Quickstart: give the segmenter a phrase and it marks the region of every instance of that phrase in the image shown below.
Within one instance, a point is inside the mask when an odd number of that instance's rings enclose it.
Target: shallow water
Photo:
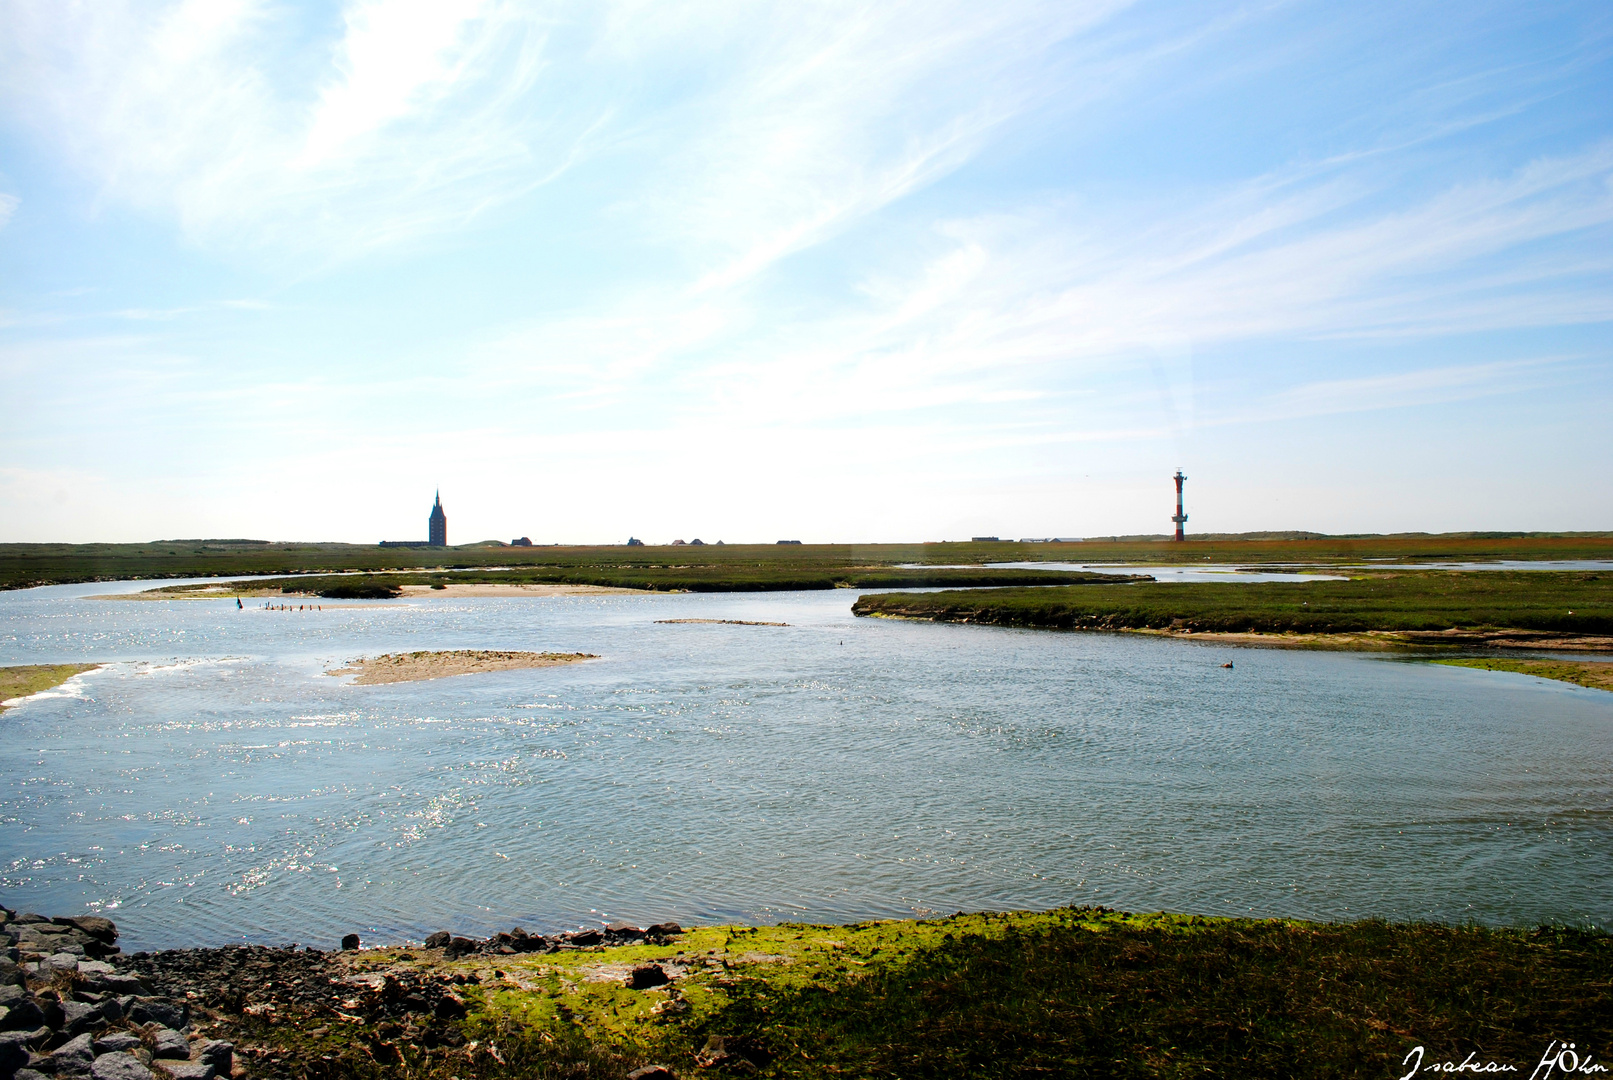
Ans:
[[[0,593],[0,663],[111,661],[110,667],[0,714],[0,897],[9,906],[50,913],[109,908],[131,949],[248,939],[330,945],[350,930],[376,941],[418,939],[431,930],[555,929],[601,920],[827,920],[1083,903],[1221,914],[1613,923],[1613,694],[1515,676],[1345,654],[1242,649],[1129,635],[1052,633],[851,618],[852,592],[421,600],[302,612],[237,611],[232,601],[87,601],[114,588],[101,584]],[[397,650],[474,647],[598,652],[600,661],[562,667],[361,688],[321,673],[353,657]],[[667,617],[788,621],[789,627],[656,624]]]

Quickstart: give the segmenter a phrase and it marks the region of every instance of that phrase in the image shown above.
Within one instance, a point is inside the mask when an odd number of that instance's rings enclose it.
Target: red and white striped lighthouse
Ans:
[[[1183,484],[1186,478],[1179,468],[1174,477],[1176,488],[1176,512],[1171,519],[1175,524],[1175,531],[1174,540],[1179,541],[1184,541],[1184,524],[1188,517],[1183,509]]]

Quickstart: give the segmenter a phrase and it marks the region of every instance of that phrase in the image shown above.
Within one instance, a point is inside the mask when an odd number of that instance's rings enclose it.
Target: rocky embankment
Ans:
[[[50,1077],[101,1080],[212,1080],[219,1077],[291,1077],[343,1072],[344,1063],[396,1063],[406,1047],[452,1056],[475,1053],[461,1025],[479,993],[480,975],[445,963],[479,956],[487,958],[669,941],[682,930],[670,922],[645,929],[620,924],[544,937],[518,928],[482,940],[440,932],[398,957],[424,963],[378,971],[366,962],[356,934],[343,939],[341,951],[254,945],[121,954],[114,922],[98,916],[52,918],[0,908],[0,931],[10,940],[0,967],[0,1080],[46,1080]],[[631,985],[652,985],[667,981],[658,966],[632,972]]]
[[[234,1073],[233,1048],[227,1041],[209,1039],[192,1024],[188,999],[155,992],[151,984],[130,970],[116,943],[117,928],[110,920],[96,916],[52,918],[0,908],[0,930],[7,938],[6,954],[0,960],[0,1076],[21,1080],[44,1080],[48,1077],[92,1077],[96,1080],[151,1080],[161,1074],[180,1080],[205,1080]]]

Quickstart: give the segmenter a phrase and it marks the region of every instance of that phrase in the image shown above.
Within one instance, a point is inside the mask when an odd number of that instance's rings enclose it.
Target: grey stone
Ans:
[[[10,1073],[28,1064],[30,1057],[28,1044],[24,1041],[25,1033],[13,1031],[0,1034],[0,1075]]]
[[[71,924],[90,937],[108,944],[114,943],[118,936],[118,931],[113,921],[100,916],[81,916],[71,919]]]
[[[466,955],[473,953],[477,950],[477,942],[463,937],[456,937],[451,939],[445,947],[445,959],[454,960]]]
[[[54,971],[77,972],[80,960],[79,956],[65,952],[58,952],[47,957],[43,963],[42,967]]]
[[[27,997],[26,992],[22,987],[12,984],[2,984],[0,988],[0,1005],[10,1007]]]
[[[676,1080],[676,1076],[668,1067],[658,1064],[650,1064],[628,1072],[626,1080]]]
[[[221,1040],[209,1040],[199,1044],[194,1055],[197,1060],[210,1064],[222,1075],[229,1075],[233,1068],[233,1045],[229,1042]]]
[[[151,1041],[154,1058],[188,1059],[190,1055],[190,1047],[185,1035],[169,1027],[159,1027],[147,1033]]]
[[[448,931],[439,931],[428,935],[425,941],[425,947],[434,949],[446,947],[451,940],[452,936]]]
[[[97,985],[104,985],[107,990],[122,995],[143,995],[146,991],[146,987],[137,976],[121,973],[99,977],[96,981]]]
[[[640,990],[663,985],[670,981],[663,968],[657,964],[645,964],[634,968],[625,984],[631,989]]]
[[[91,1074],[94,1080],[154,1080],[152,1072],[129,1052],[113,1052],[99,1057],[95,1060]]]
[[[21,985],[23,978],[21,970],[13,960],[8,958],[0,958],[0,985]]]
[[[98,960],[87,960],[79,962],[78,969],[80,974],[88,976],[100,976],[116,974],[116,970],[111,964]]]
[[[157,1060],[153,1062],[158,1070],[177,1080],[213,1080],[217,1075],[217,1070],[213,1065],[198,1061]]]
[[[155,1023],[164,1027],[180,1029],[187,1025],[188,1007],[184,1004],[169,998],[155,997],[137,998],[131,1007],[125,1011],[133,1022],[138,1024]]]
[[[86,1033],[72,1039],[54,1051],[51,1056],[53,1071],[57,1077],[88,1077],[95,1058],[91,1037]]]
[[[51,1080],[50,1076],[37,1070],[32,1068],[24,1067],[16,1071],[12,1076],[12,1080]]]
[[[24,1030],[36,1028],[45,1023],[45,1014],[35,1001],[26,997],[9,1007],[7,1015],[4,1020],[4,1027],[9,1030]]]
[[[132,1050],[142,1045],[142,1041],[139,1037],[127,1032],[115,1032],[94,1040],[93,1047],[97,1054]]]
[[[63,1018],[63,1028],[70,1034],[76,1034],[102,1026],[107,1022],[100,1004],[92,1004],[76,1001],[67,1001],[62,1004]]]

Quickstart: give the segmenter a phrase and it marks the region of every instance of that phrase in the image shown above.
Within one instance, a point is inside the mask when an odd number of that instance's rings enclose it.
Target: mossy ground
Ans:
[[[67,664],[63,665],[25,665],[0,667],[0,702],[15,698],[21,698],[53,688],[84,672],[94,670],[99,664]],[[0,711],[4,711],[4,706],[0,704]]]
[[[1517,673],[1613,692],[1613,661],[1543,660],[1488,658],[1458,658],[1433,661],[1445,665]]]
[[[713,1035],[748,1048],[763,1077],[1278,1077],[1401,1076],[1405,1054],[1422,1045],[1428,1062],[1465,1059],[1511,1063],[1526,1076],[1552,1039],[1564,1039],[1600,1056],[1613,1046],[1613,939],[1601,931],[1552,928],[1530,930],[1366,922],[1342,924],[1125,914],[1096,909],[1063,909],[1044,913],[977,914],[930,920],[690,930],[673,944],[464,959],[448,966],[480,977],[464,1029],[468,1048],[431,1056],[406,1047],[382,1060],[334,1049],[343,1037],[338,1023],[322,1034],[313,1075],[393,1075],[422,1077],[615,1076],[647,1061],[668,1065],[680,1076],[751,1073],[749,1066],[701,1070],[695,1057]],[[443,964],[420,949],[360,953],[353,964],[382,973],[399,964]],[[672,987],[630,991],[623,983],[631,966],[651,961],[676,974]]]

